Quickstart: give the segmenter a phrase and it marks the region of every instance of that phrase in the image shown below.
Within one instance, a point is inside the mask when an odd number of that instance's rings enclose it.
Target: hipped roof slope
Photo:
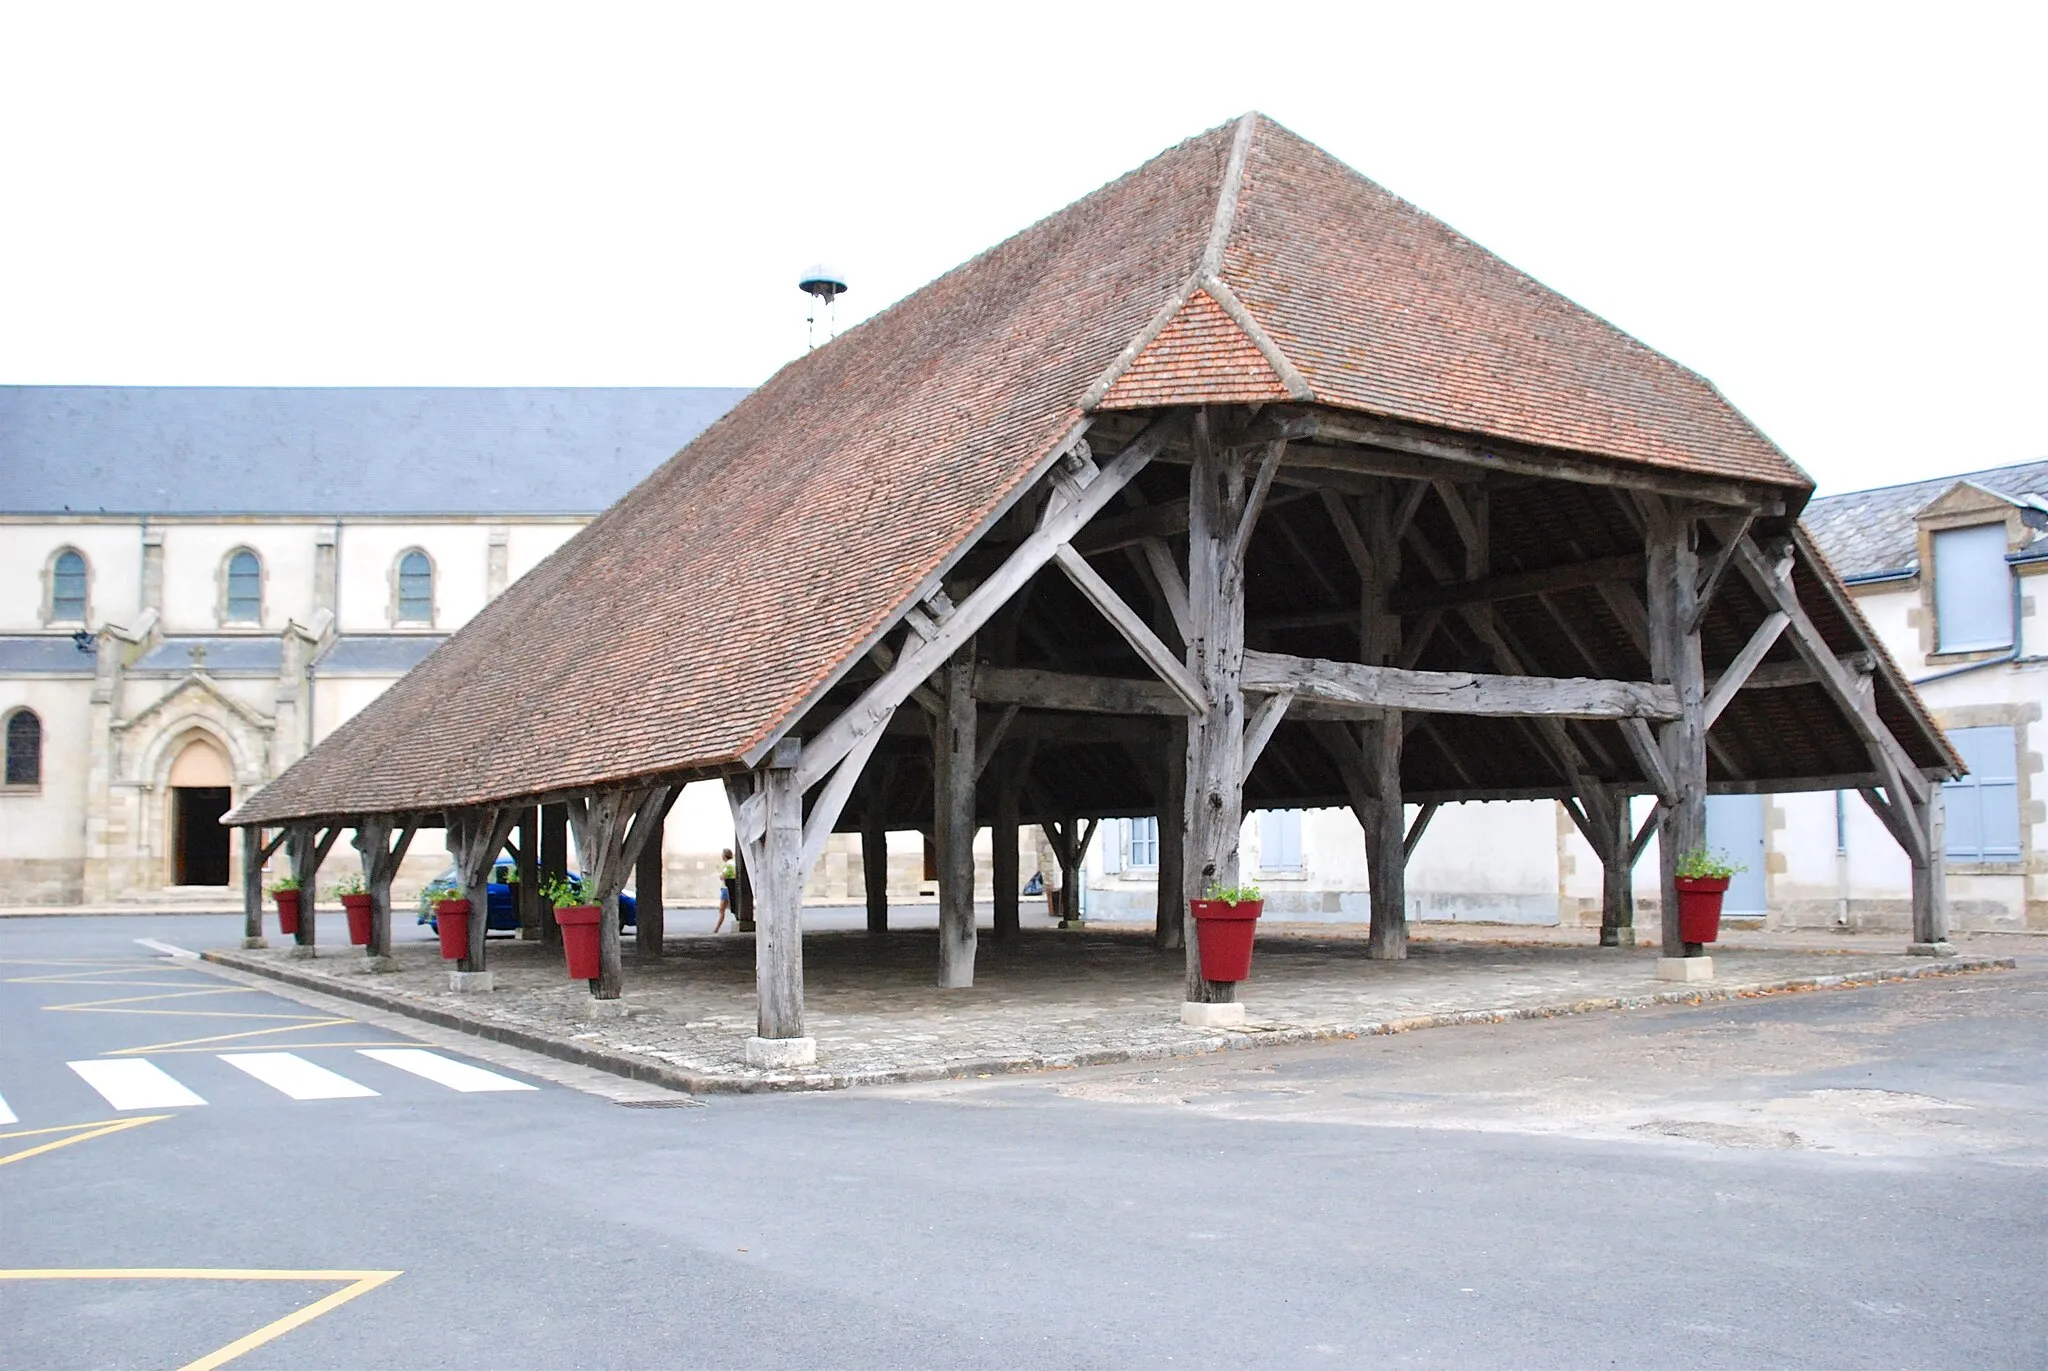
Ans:
[[[780,372],[466,625],[415,670],[229,817],[235,822],[434,809],[730,766],[792,719],[1057,452],[1089,410],[1295,398],[1503,439],[1806,491],[1811,483],[1701,379],[1561,298],[1270,121],[1253,115],[1190,140],[967,263]]]

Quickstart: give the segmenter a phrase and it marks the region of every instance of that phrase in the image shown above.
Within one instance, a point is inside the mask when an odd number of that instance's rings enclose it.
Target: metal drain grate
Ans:
[[[703,1107],[702,1102],[692,1097],[673,1099],[624,1100],[614,1102],[623,1107],[639,1109],[677,1109]]]

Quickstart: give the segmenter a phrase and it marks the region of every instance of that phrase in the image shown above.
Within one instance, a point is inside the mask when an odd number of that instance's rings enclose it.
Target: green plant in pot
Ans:
[[[1257,885],[1212,883],[1205,889],[1204,898],[1190,902],[1190,910],[1195,922],[1202,976],[1209,981],[1238,982],[1248,978],[1256,924],[1263,911],[1263,894]]]
[[[1717,853],[1702,845],[1680,854],[1675,865],[1681,941],[1690,944],[1705,944],[1717,941],[1723,901],[1730,880],[1747,868],[1731,861],[1724,853]]]

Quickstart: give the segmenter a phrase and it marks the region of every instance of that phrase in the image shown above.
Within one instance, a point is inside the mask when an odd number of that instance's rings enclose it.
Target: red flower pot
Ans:
[[[372,926],[372,897],[367,894],[345,894],[339,898],[346,911],[350,943],[356,946],[367,946],[371,940]]]
[[[1676,882],[1678,890],[1680,935],[1682,942],[1706,944],[1717,941],[1724,894],[1730,883],[1729,877],[1679,877]]]
[[[281,933],[288,936],[297,936],[299,925],[301,892],[295,889],[274,891],[273,895],[277,908]]]
[[[569,979],[574,980],[595,980],[601,976],[601,938],[602,908],[598,906],[569,906],[555,909],[554,916],[561,929]]]
[[[466,899],[448,899],[435,902],[436,923],[443,959],[458,960],[467,957],[471,903]]]
[[[1200,967],[1204,979],[1219,982],[1242,982],[1249,976],[1256,923],[1263,911],[1263,900],[1238,903],[1214,900],[1191,900],[1190,908],[1196,923]]]

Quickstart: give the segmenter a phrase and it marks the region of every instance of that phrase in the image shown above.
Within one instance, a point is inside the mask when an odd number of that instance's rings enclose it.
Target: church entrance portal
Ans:
[[[225,755],[210,741],[194,740],[179,753],[170,771],[171,820],[171,880],[174,885],[227,886],[230,882],[229,831],[218,822],[231,806],[230,776]]]

